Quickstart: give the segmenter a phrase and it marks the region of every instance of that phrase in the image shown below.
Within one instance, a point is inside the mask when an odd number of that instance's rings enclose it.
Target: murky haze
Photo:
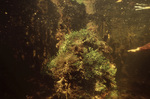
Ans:
[[[103,39],[113,50],[109,58],[111,62],[115,63],[117,68],[116,79],[119,99],[150,99],[149,91],[150,87],[150,82],[149,78],[150,74],[150,50],[133,53],[128,53],[127,50],[136,48],[144,45],[150,42],[150,1],[146,0],[102,0],[36,0],[32,1],[26,0],[27,1],[19,0],[20,1],[14,0],[13,1],[7,0],[2,0],[0,4],[0,18],[0,38],[1,48],[0,46],[1,65],[0,70],[1,74],[1,91],[3,99],[47,99],[52,95],[52,91],[54,87],[54,83],[53,79],[43,72],[44,67],[52,56],[57,55],[58,48],[57,47],[58,41],[56,38],[56,34],[61,31],[69,34],[72,31],[78,31],[88,26],[90,30],[94,31],[100,39]],[[109,34],[109,39],[105,40],[104,37]]]

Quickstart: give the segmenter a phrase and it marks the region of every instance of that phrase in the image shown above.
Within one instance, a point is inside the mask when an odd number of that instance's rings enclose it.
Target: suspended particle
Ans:
[[[36,50],[33,50],[33,57],[37,56],[36,55]]]
[[[9,12],[5,12],[6,16],[8,13]]]

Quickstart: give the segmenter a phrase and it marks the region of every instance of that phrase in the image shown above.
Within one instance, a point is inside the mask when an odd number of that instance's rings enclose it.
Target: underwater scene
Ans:
[[[32,0],[1,0],[0,3],[0,60],[0,92],[1,94],[0,99],[150,99],[150,0]]]

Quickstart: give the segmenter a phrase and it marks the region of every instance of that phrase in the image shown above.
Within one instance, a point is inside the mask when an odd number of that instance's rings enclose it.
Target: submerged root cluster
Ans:
[[[60,46],[59,45],[59,50],[57,56],[47,65],[51,73],[55,80],[55,93],[53,97],[54,98],[65,99],[100,99],[108,97],[115,97],[117,96],[116,83],[115,78],[116,70],[115,65],[111,64],[109,60],[105,58],[103,52],[104,54],[108,47],[109,48],[103,41],[99,41],[95,34],[85,29],[75,32],[73,32],[64,36],[64,40]]]

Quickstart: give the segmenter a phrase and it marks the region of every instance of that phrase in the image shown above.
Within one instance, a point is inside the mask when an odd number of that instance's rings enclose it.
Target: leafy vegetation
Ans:
[[[115,75],[117,70],[113,64],[107,59],[105,58],[104,54],[108,47],[105,42],[101,41],[100,42],[94,32],[89,31],[86,29],[82,29],[79,31],[75,31],[69,34],[66,34],[64,38],[65,39],[61,45],[60,44],[59,50],[57,56],[53,58],[47,66],[48,66],[48,68],[55,80],[55,92],[54,97],[60,98],[73,99],[71,98],[78,99],[82,98],[89,99],[95,98],[98,99],[108,97],[112,97],[112,95],[110,94],[117,95],[116,86]]]

